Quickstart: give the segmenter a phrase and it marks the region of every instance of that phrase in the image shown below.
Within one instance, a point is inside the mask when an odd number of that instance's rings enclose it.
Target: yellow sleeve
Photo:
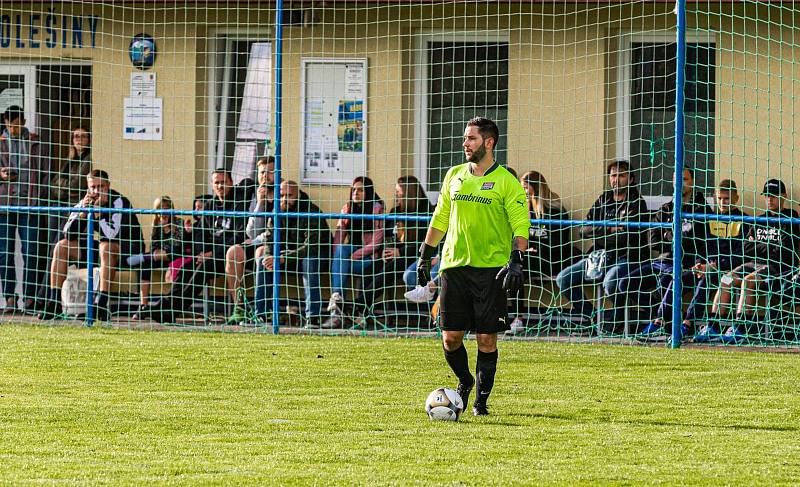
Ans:
[[[431,220],[431,227],[432,227],[444,233],[447,233],[449,226],[449,221],[451,205],[451,196],[449,191],[452,168],[447,173],[441,187],[436,207]]]
[[[521,185],[514,180],[515,184],[508,184],[504,203],[509,223],[512,229],[514,237],[521,237],[527,239],[529,236],[530,222],[527,207],[527,200],[526,195]]]

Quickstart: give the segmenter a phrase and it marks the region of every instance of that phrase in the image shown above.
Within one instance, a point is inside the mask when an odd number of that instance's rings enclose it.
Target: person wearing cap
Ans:
[[[799,263],[796,251],[800,230],[796,223],[770,220],[766,222],[759,221],[750,226],[743,252],[745,262],[721,278],[715,302],[719,303],[718,314],[714,320],[719,320],[720,330],[726,327],[720,326],[730,313],[731,293],[733,288],[741,288],[733,323],[729,324],[721,337],[722,342],[733,344],[743,341],[750,325],[754,323],[757,292],[766,285],[773,286],[780,283],[777,278],[790,272]],[[764,185],[762,192],[767,210],[758,217],[767,218],[799,218],[798,213],[793,209],[785,208],[786,185],[778,179],[769,179]]]
[[[38,136],[27,129],[23,107],[12,105],[3,114],[4,129],[0,137],[0,204],[14,206],[40,205],[43,197],[46,196],[46,169]],[[29,212],[12,212],[0,213],[0,277],[2,281],[5,300],[5,312],[14,312],[17,308],[15,290],[14,241],[18,233],[21,243],[21,252],[24,268],[23,303],[28,312],[32,307],[40,286],[43,282],[47,257],[41,253],[39,230],[42,226],[42,215]]]

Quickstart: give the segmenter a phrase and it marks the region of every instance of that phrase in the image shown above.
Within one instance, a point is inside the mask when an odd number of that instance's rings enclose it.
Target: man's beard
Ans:
[[[475,151],[472,154],[467,160],[472,163],[478,163],[482,160],[486,153],[485,143],[482,143],[480,147]]]
[[[617,186],[619,187],[612,188],[614,194],[617,195],[622,195],[626,194],[628,190],[628,186]]]

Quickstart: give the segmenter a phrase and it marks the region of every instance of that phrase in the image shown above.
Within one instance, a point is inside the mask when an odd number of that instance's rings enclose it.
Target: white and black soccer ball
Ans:
[[[442,387],[431,392],[427,398],[425,405],[425,410],[428,416],[431,420],[448,421],[457,421],[463,411],[464,407],[463,401],[458,393],[451,389]]]

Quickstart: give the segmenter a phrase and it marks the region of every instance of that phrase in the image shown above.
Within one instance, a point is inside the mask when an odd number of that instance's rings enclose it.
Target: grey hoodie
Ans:
[[[46,177],[43,171],[40,148],[37,136],[29,132],[27,128],[23,128],[20,138],[12,138],[6,129],[0,137],[0,168],[9,168],[9,179],[0,179],[0,204],[7,205],[37,205],[42,204],[39,200],[40,195],[47,195],[46,189],[42,187],[45,183]]]

